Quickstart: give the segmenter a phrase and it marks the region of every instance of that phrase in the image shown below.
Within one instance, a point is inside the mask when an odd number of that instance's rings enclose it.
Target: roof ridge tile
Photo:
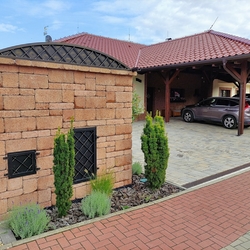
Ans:
[[[121,42],[130,43],[143,46],[148,46],[146,45],[141,43],[137,43],[132,41],[128,41],[115,38],[107,37],[99,35],[92,34],[85,32],[81,32],[83,33],[79,33],[72,35],[57,39],[54,40],[54,42],[62,42],[75,38],[77,38],[84,35],[92,36],[98,38],[102,38],[104,39],[117,41]]]
[[[210,33],[218,36],[222,36],[222,37],[237,41],[242,42],[240,43],[245,43],[250,45],[250,40],[246,38],[243,38],[238,36],[232,35],[225,33],[220,32],[212,30],[210,30]]]

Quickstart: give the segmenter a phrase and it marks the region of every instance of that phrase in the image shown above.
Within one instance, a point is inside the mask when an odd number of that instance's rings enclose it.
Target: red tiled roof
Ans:
[[[141,49],[140,56],[136,67],[141,68],[148,68],[162,66],[182,64],[184,63],[202,61],[239,55],[248,54],[250,53],[250,40],[226,34],[218,32],[211,30],[198,34],[164,42],[148,46]]]
[[[125,41],[94,35],[86,33],[81,33],[79,34],[63,38],[56,40],[53,41],[56,42],[60,42],[79,45],[82,46],[94,49],[109,55],[117,59],[129,67],[132,68],[135,66],[139,50],[146,45]]]
[[[162,66],[170,66],[187,63],[195,63],[200,61],[213,60],[213,59],[229,57],[240,55],[250,54],[250,40],[227,34],[210,30],[205,32],[181,38],[147,46],[141,44],[93,35],[87,33],[83,33],[56,40],[54,42],[61,42],[79,45],[94,49],[109,55],[117,59],[131,68],[154,68]]]

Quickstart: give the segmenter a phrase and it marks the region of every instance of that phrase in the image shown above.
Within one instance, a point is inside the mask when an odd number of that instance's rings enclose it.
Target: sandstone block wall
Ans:
[[[132,160],[132,127],[131,122],[132,78],[134,73],[126,71],[95,68],[42,62],[19,60],[14,60],[7,58],[0,58],[0,181],[0,217],[2,218],[12,206],[31,201],[36,202],[45,207],[55,204],[53,167],[53,149],[54,137],[59,126],[64,133],[69,130],[71,117],[75,118],[74,128],[97,127],[97,165],[99,173],[103,171],[113,170],[115,177],[115,187],[131,184],[132,172],[131,168]],[[9,179],[6,175],[8,171],[8,163],[4,158],[8,153],[21,151],[26,150],[35,150],[40,153],[36,157],[38,169],[37,174]],[[74,185],[74,194],[73,199],[84,197],[90,190],[88,181]]]

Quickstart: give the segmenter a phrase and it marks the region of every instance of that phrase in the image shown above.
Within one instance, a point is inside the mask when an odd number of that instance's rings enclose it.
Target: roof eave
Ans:
[[[181,68],[185,68],[199,65],[203,64],[204,65],[210,64],[223,63],[223,61],[233,61],[246,59],[250,59],[250,53],[246,54],[238,55],[233,56],[225,57],[210,59],[196,61],[180,63],[176,64],[163,65],[157,66],[147,67],[143,68],[137,67],[132,68],[132,71],[140,72],[141,73],[145,73],[151,71],[160,71],[166,69]]]

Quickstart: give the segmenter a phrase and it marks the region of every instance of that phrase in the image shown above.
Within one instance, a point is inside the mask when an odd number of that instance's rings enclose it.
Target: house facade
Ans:
[[[4,217],[9,209],[14,205],[31,201],[47,206],[55,204],[54,182],[52,170],[53,166],[53,142],[59,126],[64,133],[68,131],[72,116],[74,119],[77,159],[75,170],[73,199],[84,197],[89,192],[88,173],[106,173],[112,170],[115,178],[115,187],[120,187],[131,183],[132,147],[132,93],[134,89],[140,96],[142,104],[146,109],[139,119],[144,119],[146,111],[155,113],[158,109],[168,122],[171,116],[179,115],[179,111],[182,107],[212,95],[233,95],[240,92],[240,120],[244,119],[243,114],[245,99],[245,94],[248,90],[250,67],[250,41],[245,39],[210,30],[199,34],[148,46],[83,33],[57,40],[51,43],[42,43],[22,45],[0,50],[0,157],[0,218]],[[239,126],[238,134],[243,134],[243,127]]]
[[[176,111],[180,110],[183,106],[193,103],[210,96],[232,96],[238,92],[246,93],[250,91],[248,84],[249,77],[250,40],[219,32],[210,30],[204,32],[197,34],[177,39],[169,40],[157,44],[153,44],[148,46],[127,41],[122,41],[114,39],[83,33],[56,40],[54,42],[76,44],[93,48],[108,54],[121,61],[138,74],[134,82],[134,87],[140,96],[146,111],[155,113],[159,109],[167,122],[172,115],[179,114]]]

